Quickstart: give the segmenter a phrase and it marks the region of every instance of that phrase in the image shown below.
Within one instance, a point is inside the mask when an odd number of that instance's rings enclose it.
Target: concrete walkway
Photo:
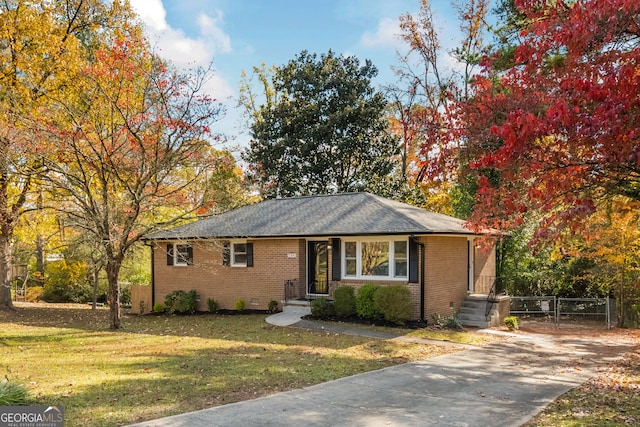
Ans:
[[[631,349],[631,345],[613,345],[588,337],[567,337],[561,338],[535,334],[517,333],[503,341],[413,363],[406,364],[344,378],[298,390],[280,393],[265,397],[137,424],[138,427],[225,426],[233,427],[274,426],[519,426],[565,392],[579,385],[596,374],[597,370]]]
[[[290,326],[295,324],[301,320],[301,318],[310,314],[310,305],[285,305],[282,312],[269,316],[266,320],[267,323],[277,326]]]

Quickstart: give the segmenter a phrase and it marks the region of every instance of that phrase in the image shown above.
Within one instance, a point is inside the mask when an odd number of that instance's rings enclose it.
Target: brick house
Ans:
[[[495,246],[477,248],[476,241],[481,236],[464,227],[464,221],[366,193],[344,194],[272,199],[146,236],[145,240],[152,249],[152,301],[163,302],[166,294],[175,290],[195,290],[199,296],[199,310],[205,311],[207,298],[214,298],[223,309],[234,309],[237,299],[243,299],[247,309],[267,309],[269,302],[274,300],[281,304],[292,299],[330,297],[338,286],[358,287],[366,283],[406,285],[413,295],[412,313],[415,320],[428,320],[434,314],[446,316],[458,313],[467,296],[480,294],[485,301],[495,275]]]

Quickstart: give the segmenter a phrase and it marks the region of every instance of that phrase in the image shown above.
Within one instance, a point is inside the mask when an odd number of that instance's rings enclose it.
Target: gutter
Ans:
[[[426,324],[425,315],[425,299],[426,295],[425,282],[425,244],[418,239],[414,234],[409,237],[420,249],[418,250],[420,263],[419,266],[420,275],[419,279],[420,289],[420,321]]]
[[[153,312],[153,307],[155,304],[155,254],[154,247],[155,245],[148,243],[145,242],[145,246],[149,247],[151,252],[151,290],[152,288],[151,303],[150,312]],[[145,313],[140,313],[143,314]]]
[[[420,258],[420,320],[426,324],[425,315],[425,299],[426,295],[425,288],[425,244],[421,242],[417,241],[417,243],[420,248],[421,257]]]

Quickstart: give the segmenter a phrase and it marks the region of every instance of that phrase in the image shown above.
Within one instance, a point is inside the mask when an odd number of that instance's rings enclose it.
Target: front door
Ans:
[[[307,280],[308,285],[307,290],[308,294],[321,295],[328,295],[328,243],[325,241],[308,241]]]

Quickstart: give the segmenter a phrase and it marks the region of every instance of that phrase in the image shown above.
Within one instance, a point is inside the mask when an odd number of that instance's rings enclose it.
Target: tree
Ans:
[[[88,55],[93,42],[94,35],[119,26],[130,17],[126,8],[122,8],[119,1],[83,0],[56,1],[36,0],[15,0],[0,3],[0,271],[0,308],[13,308],[10,295],[10,271],[14,230],[21,215],[35,205],[37,196],[32,195],[36,174],[37,157],[42,154],[42,146],[31,137],[30,124],[47,101],[46,96],[55,96],[73,86],[72,76]]]
[[[251,166],[247,176],[259,184],[261,193],[266,197],[273,197],[357,191],[365,190],[377,180],[388,175],[392,168],[391,157],[398,152],[398,143],[388,134],[385,116],[386,102],[382,94],[372,89],[371,80],[378,71],[368,59],[362,67],[357,58],[337,56],[331,51],[320,56],[303,51],[286,65],[266,70],[264,66],[253,70],[262,87],[265,102],[259,105],[257,96],[252,90],[250,79],[245,78],[241,103],[246,109],[249,115],[252,138],[249,148],[243,153],[243,158]]]
[[[470,163],[477,174],[479,187],[473,223],[507,228],[522,222],[524,213],[534,210],[543,214],[535,237],[539,239],[558,238],[565,227],[576,230],[588,216],[596,212],[598,205],[620,195],[640,201],[640,72],[640,3],[630,0],[592,1],[527,1],[515,0],[522,27],[520,45],[507,52],[511,60],[504,62],[504,50],[486,60],[484,73],[475,81],[475,98],[464,104],[467,148]],[[502,71],[506,64],[514,64]]]
[[[229,166],[227,160],[221,161],[217,151],[211,149],[211,142],[217,140],[210,127],[223,112],[219,103],[200,92],[203,85],[211,75],[210,69],[197,69],[190,72],[177,72],[152,53],[137,28],[123,28],[121,32],[104,41],[95,51],[95,60],[79,71],[74,82],[75,91],[66,97],[48,97],[49,108],[40,120],[35,138],[48,146],[46,152],[56,154],[41,157],[46,173],[45,178],[57,200],[56,207],[69,217],[69,225],[82,229],[100,243],[105,262],[110,308],[110,326],[115,329],[120,327],[120,299],[119,274],[127,253],[147,233],[192,217],[215,202],[211,198],[211,178],[218,170]]]
[[[466,166],[460,163],[459,150],[462,140],[459,102],[471,96],[471,85],[473,73],[480,61],[486,27],[485,19],[488,7],[487,0],[467,0],[454,3],[460,25],[462,37],[459,47],[448,53],[459,64],[460,68],[442,66],[443,56],[447,54],[442,48],[429,0],[422,0],[419,13],[415,16],[408,13],[400,17],[401,37],[409,47],[408,52],[400,57],[400,65],[394,69],[399,78],[399,85],[387,89],[394,99],[394,127],[400,135],[403,146],[403,168],[407,169],[403,173],[410,186],[421,188],[428,200],[436,200],[429,207],[441,206],[440,211],[452,214],[452,202],[450,194],[456,181],[462,176],[460,168]],[[466,188],[460,186],[458,193]]]
[[[587,220],[585,226],[587,238],[580,255],[592,262],[594,266],[590,272],[594,282],[598,283],[607,292],[616,296],[619,327],[639,327],[640,321],[640,202],[623,197],[615,197],[611,199]]]

